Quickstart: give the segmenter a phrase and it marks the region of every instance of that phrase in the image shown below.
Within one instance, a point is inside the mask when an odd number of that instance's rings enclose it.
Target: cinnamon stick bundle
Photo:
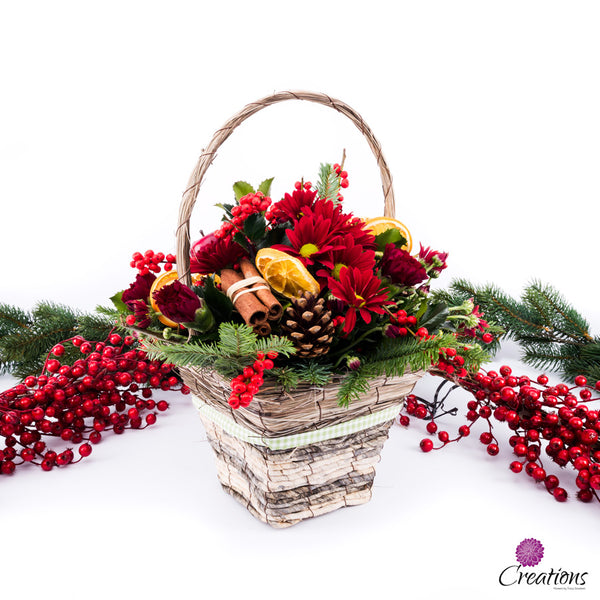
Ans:
[[[256,296],[254,292],[248,293],[244,293],[234,292],[232,300],[234,306],[247,324],[254,327],[266,322],[268,310],[265,306]],[[222,290],[226,293],[231,286],[245,279],[241,274],[231,269],[223,269],[220,274]]]
[[[258,298],[268,310],[267,316],[269,320],[274,320],[278,319],[282,316],[283,310],[281,305],[272,293],[266,284],[262,283],[256,283],[251,287]],[[245,278],[260,276],[260,274],[253,263],[247,259],[242,259],[240,262],[240,268]]]

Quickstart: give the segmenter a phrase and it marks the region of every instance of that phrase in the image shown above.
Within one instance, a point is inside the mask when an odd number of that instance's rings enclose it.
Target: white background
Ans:
[[[241,2],[62,2],[2,3],[0,10],[0,200],[2,208],[0,300],[28,308],[44,298],[90,311],[133,280],[128,257],[137,250],[173,251],[179,199],[197,157],[217,128],[245,104],[280,89],[310,89],[340,98],[360,112],[380,140],[394,178],[398,216],[424,244],[449,252],[449,267],[439,285],[461,275],[479,283],[493,282],[516,296],[534,277],[557,287],[589,319],[592,332],[599,334],[597,254],[600,140],[600,8],[596,2]],[[220,490],[200,422],[184,397],[173,396],[171,409],[153,428],[105,440],[81,466],[45,473],[26,468],[0,480],[0,530],[2,538],[2,597],[182,598],[348,597],[431,598],[461,593],[464,598],[593,596],[600,590],[598,504],[557,503],[526,477],[508,472],[509,451],[490,459],[474,436],[442,452],[424,455],[417,449],[422,427],[394,428],[379,466],[373,501],[362,507],[343,510],[284,531],[274,531],[257,522]],[[358,215],[377,216],[383,203],[375,163],[358,131],[338,113],[309,103],[286,102],[252,117],[224,145],[203,186],[192,226],[193,236],[219,225],[214,203],[231,200],[231,183],[276,176],[272,194],[277,200],[298,178],[314,179],[320,162],[338,162],[345,147],[351,185],[346,194],[347,206]],[[542,540],[547,552],[537,570],[590,571],[586,590],[574,592],[498,586],[498,574],[514,561],[515,546],[526,536]],[[509,347],[499,359],[523,373],[514,348]],[[436,384],[427,379],[416,391],[430,395]],[[565,486],[574,492],[572,477],[564,473]]]

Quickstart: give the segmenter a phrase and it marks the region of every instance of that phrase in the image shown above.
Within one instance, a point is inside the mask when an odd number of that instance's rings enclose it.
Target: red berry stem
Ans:
[[[92,447],[100,442],[107,430],[119,435],[127,429],[143,429],[156,422],[156,411],[167,410],[168,402],[152,400],[153,390],[179,390],[185,394],[190,392],[173,373],[171,365],[151,360],[131,335],[123,337],[113,331],[104,342],[92,342],[76,336],[55,345],[47,357],[41,375],[25,377],[24,382],[0,393],[0,435],[4,440],[4,446],[0,445],[0,474],[12,474],[19,465],[29,462],[47,471],[78,462],[91,454]],[[69,344],[78,349],[82,356],[71,364],[61,364],[60,358]],[[63,443],[63,448],[50,448],[44,440],[52,438]],[[70,445],[77,446],[76,454]]]
[[[436,450],[470,435],[472,426],[479,421],[486,422],[486,430],[478,437],[490,456],[499,454],[499,443],[493,433],[492,419],[506,423],[513,433],[508,440],[517,459],[511,462],[510,469],[517,474],[523,471],[537,483],[544,483],[545,488],[557,501],[564,502],[569,494],[561,487],[558,477],[547,473],[541,458],[543,446],[546,454],[560,467],[571,465],[577,473],[575,483],[578,489],[577,498],[582,501],[599,500],[600,480],[600,412],[588,407],[588,403],[600,400],[593,397],[593,390],[600,391],[600,381],[591,387],[584,376],[575,377],[575,386],[570,387],[563,383],[553,386],[548,384],[548,377],[540,374],[534,383],[527,376],[515,377],[509,366],[502,366],[498,372],[492,371],[463,376],[451,368],[447,353],[439,362],[433,373],[444,377],[444,381],[437,389],[433,403],[425,403],[411,394],[406,400],[404,410],[419,419],[429,418],[426,428],[430,435],[436,434],[441,445],[436,447],[430,438],[421,439],[420,446],[424,452]],[[446,431],[439,431],[435,419],[453,411],[437,414],[448,394],[440,401],[438,396],[447,383],[454,383],[451,391],[461,386],[475,397],[467,403],[466,423],[458,428],[458,436],[452,439]],[[410,419],[405,415],[400,415],[400,424],[407,426]]]

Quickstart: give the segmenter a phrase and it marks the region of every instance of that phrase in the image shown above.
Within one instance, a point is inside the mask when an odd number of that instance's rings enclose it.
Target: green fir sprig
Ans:
[[[319,171],[319,179],[317,184],[318,198],[331,200],[335,204],[339,204],[338,195],[340,191],[340,178],[339,176],[331,164],[321,164]]]
[[[0,374],[11,374],[20,379],[40,372],[51,348],[57,344],[78,335],[90,341],[100,341],[105,339],[114,327],[115,321],[106,315],[85,313],[61,304],[49,302],[39,302],[30,312],[7,304],[0,304]],[[66,346],[66,353],[61,360],[65,364],[69,364],[81,356],[79,351],[71,346]]]
[[[546,369],[558,372],[571,381],[578,375],[582,374],[595,381],[600,379],[600,338],[590,334],[588,321],[552,286],[535,281],[525,288],[519,300],[512,297],[493,285],[477,286],[465,280],[460,279],[453,281],[444,299],[453,305],[470,297],[484,311],[486,319],[491,319],[505,330],[505,335],[518,343],[522,351],[522,361],[537,369]]]
[[[286,338],[273,335],[265,338],[258,337],[247,324],[223,323],[219,327],[219,337],[218,341],[211,343],[200,342],[162,343],[157,340],[147,340],[145,344],[146,350],[151,358],[165,361],[178,366],[186,366],[202,368],[212,368],[225,377],[230,377],[239,373],[241,369],[254,361],[258,352],[266,353],[273,351],[283,356],[291,356],[295,351],[292,342]]]
[[[465,349],[464,343],[459,342],[454,335],[447,333],[443,333],[423,340],[411,338],[399,343],[398,340],[384,339],[375,352],[368,357],[360,358],[360,365],[356,370],[350,371],[344,380],[338,394],[338,403],[342,406],[348,406],[352,401],[357,399],[368,390],[370,380],[384,375],[388,377],[401,376],[408,370],[412,371],[427,370],[438,361],[440,351],[444,348],[455,348],[460,345],[462,355],[465,359],[465,367],[474,371],[478,370],[481,363],[489,359],[489,355],[479,345],[475,344]]]

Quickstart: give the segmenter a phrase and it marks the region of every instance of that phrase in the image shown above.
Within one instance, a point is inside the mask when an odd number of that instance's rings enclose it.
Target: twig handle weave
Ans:
[[[191,285],[190,265],[190,238],[189,225],[192,212],[201,185],[206,172],[216,157],[217,150],[241,123],[254,114],[270,105],[289,100],[304,100],[321,104],[332,108],[349,118],[365,137],[377,161],[380,170],[384,199],[384,216],[395,217],[395,205],[391,174],[382,152],[380,144],[369,127],[358,113],[345,103],[322,93],[302,91],[282,91],[258,100],[247,105],[214,134],[208,146],[203,151],[190,177],[181,202],[178,221],[176,254],[179,277],[185,285]]]

